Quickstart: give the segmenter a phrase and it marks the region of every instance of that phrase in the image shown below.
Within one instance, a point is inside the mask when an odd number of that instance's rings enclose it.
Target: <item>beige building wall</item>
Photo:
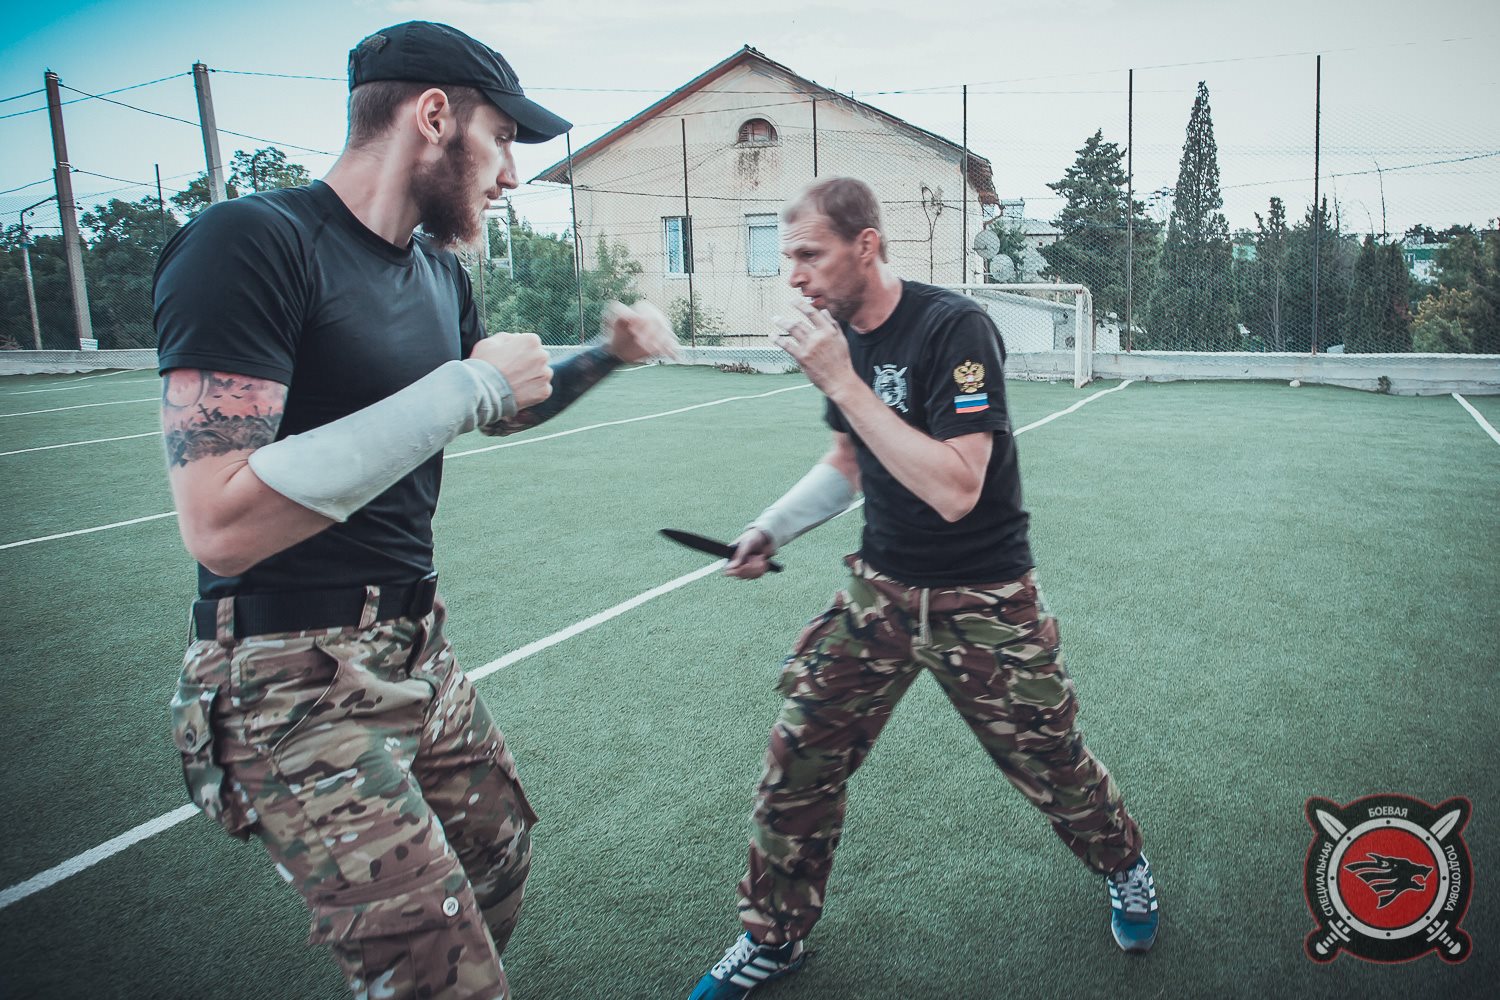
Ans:
[[[666,309],[688,296],[688,275],[668,273],[664,219],[684,215],[684,121],[686,134],[687,198],[691,211],[694,266],[692,286],[701,308],[699,331],[718,326],[731,344],[770,333],[770,316],[786,310],[793,297],[778,248],[771,263],[779,274],[751,275],[748,266],[748,216],[779,213],[781,206],[814,177],[813,101],[767,66],[740,66],[575,166],[576,205],[585,267],[595,267],[600,236],[623,246],[645,268],[637,283],[644,296]],[[968,200],[968,238],[971,243],[982,221],[978,192],[961,177],[961,152],[864,111],[847,99],[832,99],[825,92],[817,101],[817,176],[850,175],[870,183],[881,202],[888,248],[894,268],[904,277],[944,284],[970,280],[982,263],[972,252],[964,255],[963,214],[958,194],[962,188]],[[738,143],[741,124],[754,117],[770,121],[778,137],[770,144]],[[924,206],[923,185],[940,193],[944,206],[934,220]]]

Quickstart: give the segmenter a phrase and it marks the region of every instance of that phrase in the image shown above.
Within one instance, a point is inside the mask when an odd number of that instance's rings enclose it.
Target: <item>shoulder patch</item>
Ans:
[[[953,377],[961,392],[968,394],[974,393],[984,387],[985,369],[982,364],[967,359],[953,371]]]

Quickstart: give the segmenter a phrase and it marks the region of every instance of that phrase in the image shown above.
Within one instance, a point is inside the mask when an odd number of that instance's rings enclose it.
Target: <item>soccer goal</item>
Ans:
[[[1096,345],[1092,298],[1087,286],[1076,284],[1028,283],[978,284],[972,283],[942,286],[971,297],[989,313],[1006,344],[1006,377],[1054,382],[1069,377],[1078,388],[1094,379],[1093,358],[1095,350],[1118,350],[1118,345]]]

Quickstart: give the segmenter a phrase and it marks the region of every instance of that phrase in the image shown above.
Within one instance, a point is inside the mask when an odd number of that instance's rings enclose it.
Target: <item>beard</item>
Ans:
[[[460,130],[447,145],[441,158],[435,163],[418,167],[413,175],[411,191],[420,214],[421,228],[440,246],[446,249],[477,242],[482,231],[483,213],[474,207],[477,173],[475,159],[464,134]]]

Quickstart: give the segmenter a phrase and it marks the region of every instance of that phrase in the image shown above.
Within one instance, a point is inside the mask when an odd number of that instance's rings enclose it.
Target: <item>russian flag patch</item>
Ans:
[[[954,400],[955,413],[973,413],[986,410],[989,406],[987,393],[971,393],[957,395]]]

